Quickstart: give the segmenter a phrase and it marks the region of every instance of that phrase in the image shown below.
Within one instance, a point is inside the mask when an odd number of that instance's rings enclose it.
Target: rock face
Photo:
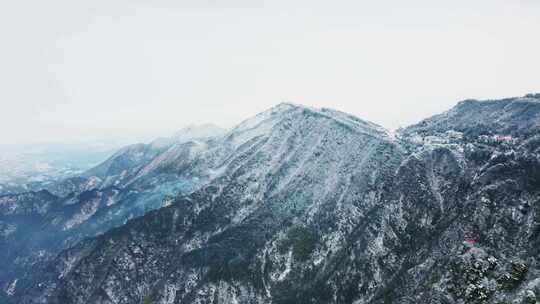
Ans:
[[[182,176],[202,180],[197,189],[181,193],[165,207],[149,212],[99,236],[82,240],[30,275],[5,285],[8,300],[19,303],[531,303],[540,301],[540,140],[538,132],[530,132],[539,124],[540,96],[530,96],[498,101],[466,101],[447,112],[400,131],[395,138],[381,127],[337,111],[282,104],[245,121],[224,135],[209,140],[184,143],[159,153],[111,183],[141,187],[154,177],[167,181]]]

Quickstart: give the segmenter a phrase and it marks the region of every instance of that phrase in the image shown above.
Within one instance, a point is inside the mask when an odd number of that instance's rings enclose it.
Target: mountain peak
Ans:
[[[308,108],[308,107],[303,105],[291,102],[282,102],[278,104],[271,108],[269,109],[276,111],[285,110],[289,110],[295,108]]]
[[[531,103],[536,104],[540,103],[540,93],[530,93],[520,97],[511,97],[500,99],[490,99],[486,100],[470,99],[466,99],[459,102],[454,108],[449,111],[451,111],[455,109],[459,109],[464,107],[477,106],[483,107],[500,105],[498,106],[505,106],[514,103]]]
[[[469,99],[461,101],[454,107],[446,112],[424,120],[417,124],[407,128],[405,133],[428,133],[452,130],[466,132],[468,131],[473,132],[477,131],[500,134],[509,134],[526,137],[540,132],[540,94],[528,94],[522,97],[513,97],[494,100],[483,100]]]
[[[178,141],[185,141],[193,139],[206,138],[213,137],[221,134],[225,131],[218,126],[214,124],[208,123],[202,124],[195,124],[189,125],[183,128],[179,131],[175,133],[174,138]]]
[[[389,131],[376,124],[336,110],[325,108],[316,108],[288,102],[283,102],[242,122],[227,133],[226,137],[234,142],[234,146],[238,146],[254,138],[261,136],[267,136],[279,129],[279,126],[290,124],[296,125],[297,129],[309,129],[316,125],[315,129],[319,129],[321,131],[326,128],[331,128],[338,127],[343,128],[349,132],[381,138],[390,139]]]
[[[156,139],[151,142],[151,146],[156,149],[165,148],[171,145],[176,144],[184,143],[189,141],[201,139],[203,140],[219,136],[224,134],[225,130],[218,126],[214,124],[210,123],[206,123],[202,124],[192,124],[185,127],[176,132],[173,136],[169,137],[164,137]]]

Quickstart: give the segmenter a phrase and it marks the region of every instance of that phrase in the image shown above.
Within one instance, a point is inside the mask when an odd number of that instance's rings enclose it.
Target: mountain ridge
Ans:
[[[495,303],[502,301],[525,301],[540,290],[536,244],[540,244],[540,174],[540,160],[536,134],[517,127],[510,139],[505,137],[508,128],[521,120],[527,123],[536,119],[537,95],[531,95],[533,110],[521,111],[519,98],[509,99],[508,104],[519,103],[514,112],[489,125],[489,115],[499,115],[501,108],[495,104],[482,104],[482,110],[460,119],[458,114],[470,106],[468,101],[457,105],[454,109],[402,130],[396,139],[381,127],[338,111],[281,104],[239,124],[221,137],[177,145],[162,157],[172,160],[160,164],[179,164],[188,179],[207,174],[208,178],[192,191],[182,193],[157,210],[151,211],[97,237],[88,239],[61,253],[33,275],[20,280],[10,292],[22,303],[134,303],[148,301],[159,303],[208,303],[212,302],[263,303]],[[478,121],[486,121],[485,130],[474,132]],[[165,176],[155,167],[144,175]]]

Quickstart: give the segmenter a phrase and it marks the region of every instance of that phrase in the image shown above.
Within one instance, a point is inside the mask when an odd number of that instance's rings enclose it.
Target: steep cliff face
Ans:
[[[171,150],[150,162],[143,176],[156,176],[173,169],[189,168],[188,172],[202,172],[208,182],[192,193],[178,196],[169,206],[148,213],[102,235],[81,242],[60,254],[52,263],[17,283],[12,298],[21,303],[536,303],[540,295],[540,161],[538,133],[527,131],[538,124],[536,113],[540,113],[540,103],[536,94],[522,98],[483,102],[465,101],[448,112],[401,131],[395,139],[378,126],[336,111],[282,104],[244,122],[221,137],[203,143],[191,143],[189,153]]]

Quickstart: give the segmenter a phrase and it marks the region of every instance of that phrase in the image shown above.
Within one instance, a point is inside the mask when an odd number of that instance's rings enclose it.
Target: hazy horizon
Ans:
[[[540,27],[540,2],[524,0],[508,1],[454,1],[450,3],[416,0],[405,3],[396,0],[373,3],[362,1],[217,1],[154,1],[150,4],[142,1],[57,1],[19,1],[0,4],[0,32],[4,38],[0,54],[0,78],[5,87],[0,92],[0,129],[4,131],[2,145],[146,138],[169,135],[186,125],[211,123],[227,128],[282,101],[340,110],[391,129],[409,125],[422,119],[449,109],[462,99],[496,99],[540,92],[540,78],[535,74],[540,68],[540,40],[536,38]]]

